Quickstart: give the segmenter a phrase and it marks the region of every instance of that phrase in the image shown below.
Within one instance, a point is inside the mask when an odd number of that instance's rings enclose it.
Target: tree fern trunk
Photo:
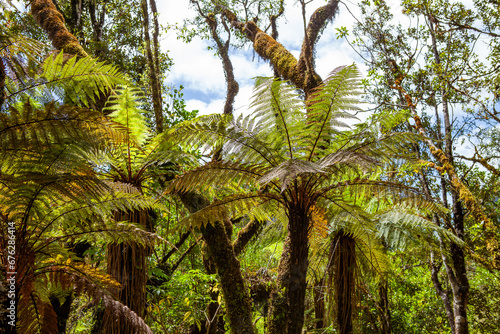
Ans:
[[[306,281],[306,277],[308,266],[308,229],[309,221],[307,215],[306,209],[301,212],[292,212],[289,219],[288,234],[284,242],[282,254],[278,268],[277,286],[271,294],[271,300],[269,312],[268,334],[278,333],[283,334],[301,334],[304,321],[304,314],[305,308],[304,303],[307,285]]]
[[[336,321],[340,334],[349,334],[353,333],[353,321],[352,316],[353,304],[353,300],[355,289],[355,278],[354,273],[356,265],[355,240],[350,236],[344,233],[341,229],[333,239],[331,252],[332,256],[332,265],[333,283],[337,310],[336,315]]]
[[[119,300],[139,316],[143,318],[145,316],[147,272],[146,259],[150,252],[149,249],[134,242],[127,243],[115,243],[108,245],[107,254],[107,272],[119,282],[121,286],[117,294]],[[109,334],[124,334],[133,333],[134,328],[128,326],[129,322],[117,320],[113,309],[106,308],[104,312],[102,322],[102,333]],[[149,216],[147,210],[137,211],[124,213],[120,212],[115,215],[116,221],[128,221],[142,226],[147,228]]]
[[[315,323],[315,329],[323,329],[325,326],[325,295],[323,287],[324,279],[321,278],[315,282],[313,294],[314,294],[314,301]]]

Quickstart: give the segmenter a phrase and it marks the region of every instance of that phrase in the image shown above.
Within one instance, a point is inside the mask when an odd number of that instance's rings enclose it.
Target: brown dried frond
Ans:
[[[17,312],[18,325],[17,328],[20,333],[30,333],[53,334],[58,334],[57,317],[50,303],[44,302],[36,292],[34,291],[26,295],[21,294]]]
[[[329,223],[325,216],[325,211],[323,208],[319,208],[315,206],[312,206],[309,211],[311,228],[310,226],[309,233],[310,247],[314,255],[322,248],[323,242],[329,235],[328,227]]]
[[[123,304],[106,296],[103,296],[102,300],[106,310],[104,314],[103,323],[107,324],[107,328],[103,330],[102,334],[120,334],[124,333],[133,334],[153,334],[153,332],[140,316],[139,316],[129,308]]]

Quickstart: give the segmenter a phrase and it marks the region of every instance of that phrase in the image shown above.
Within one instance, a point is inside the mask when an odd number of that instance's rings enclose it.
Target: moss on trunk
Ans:
[[[255,331],[252,320],[252,307],[249,292],[247,288],[241,272],[240,264],[235,255],[231,241],[228,237],[225,226],[222,222],[216,222],[200,228],[202,234],[212,260],[217,270],[221,285],[231,332],[234,334],[253,334]],[[195,212],[209,205],[208,200],[202,196],[191,192],[180,195],[182,202],[191,213]]]

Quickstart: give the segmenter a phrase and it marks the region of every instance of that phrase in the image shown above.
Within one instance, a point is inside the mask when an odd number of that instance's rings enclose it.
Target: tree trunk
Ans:
[[[468,334],[467,309],[467,304],[470,286],[468,282],[464,251],[457,245],[452,243],[450,247],[453,267],[453,273],[449,270],[449,276],[453,294],[453,301],[455,330],[456,334]],[[446,79],[439,75],[442,82],[440,91],[442,98],[442,103],[444,123],[444,131],[445,153],[446,157],[451,165],[454,166],[452,135],[452,125],[448,105],[448,86],[446,83]],[[461,200],[458,190],[452,187],[451,191],[453,203],[452,205],[453,211],[453,225],[455,232],[459,238],[464,239],[464,217]],[[436,35],[434,27],[433,18],[429,15],[427,16],[430,30],[434,56],[436,64],[441,65],[440,55],[437,48]],[[483,210],[478,206],[477,210]]]
[[[146,305],[146,290],[147,272],[146,257],[150,254],[150,249],[134,242],[128,242],[126,243],[115,243],[108,245],[107,254],[107,273],[118,281],[122,285],[117,293],[119,302],[120,301],[134,312],[141,318],[145,317]],[[112,309],[106,308],[103,315],[102,324],[102,333],[108,334],[132,334],[131,329],[127,321],[117,321],[116,316]],[[147,210],[142,210],[131,212],[117,212],[114,218],[118,221],[128,221],[136,224],[148,229],[149,216]]]
[[[101,56],[105,49],[102,39],[103,29],[105,21],[106,8],[107,0],[102,2],[102,6],[100,12],[98,11],[97,0],[90,0],[88,4],[89,13],[91,20],[93,31],[93,39],[96,45],[95,56],[97,57]]]
[[[67,30],[63,16],[60,12],[59,13],[51,0],[35,0],[31,2],[31,12],[33,16],[38,23],[47,34],[53,45],[58,50],[64,50],[64,52],[86,58],[87,54],[83,49],[76,38]]]
[[[157,60],[158,54],[157,47],[158,49],[159,45],[155,44],[155,56],[154,58],[153,53],[151,47],[149,31],[149,22],[148,5],[146,0],[141,0],[141,4],[143,13],[143,22],[144,36],[146,51],[147,61],[149,69],[150,86],[152,94],[153,106],[155,117],[156,129],[157,133],[163,132],[163,114],[162,105],[161,86],[159,82],[159,68],[155,65],[159,63],[154,61],[156,57]],[[155,37],[157,33],[155,29]]]
[[[434,254],[431,250],[431,264],[430,262],[431,270],[431,279],[437,293],[440,297],[444,305],[448,321],[452,334],[455,334],[455,328],[453,312],[452,306],[448,296],[448,292],[444,290],[440,281],[438,275],[441,265],[437,265],[434,260]]]
[[[223,25],[228,33],[228,40],[224,43],[221,39],[218,33],[217,28],[218,24],[214,16],[210,16],[205,16],[208,25],[209,25],[212,37],[216,43],[218,52],[223,64],[223,68],[225,76],[226,81],[227,91],[223,114],[228,115],[232,115],[233,109],[233,105],[235,97],[239,91],[239,86],[236,80],[235,80],[233,67],[229,55],[230,38],[230,33],[229,28],[223,20]],[[200,9],[200,13],[202,14]]]
[[[242,275],[240,265],[234,253],[233,247],[229,238],[228,238],[224,224],[220,222],[217,222],[200,227],[203,238],[207,245],[208,251],[215,265],[220,281],[226,306],[227,316],[229,321],[230,329],[232,334],[254,334],[255,331],[252,320],[252,307],[249,293]],[[208,201],[202,196],[191,191],[190,193],[180,194],[180,198],[188,210],[192,213],[196,212],[209,205]]]
[[[455,326],[455,334],[468,334],[467,306],[470,287],[467,275],[467,270],[465,260],[465,255],[463,249],[456,244],[452,243],[450,247],[451,257],[453,268],[453,272],[450,271],[449,275],[453,294],[453,303]],[[457,194],[452,194],[454,203],[453,204],[453,221],[455,230],[460,238],[463,239],[464,235],[464,216],[462,207]]]
[[[380,330],[381,334],[391,334],[391,317],[389,305],[388,290],[388,283],[387,278],[382,278],[378,288],[379,294],[379,307],[381,312],[380,326]]]
[[[269,313],[268,334],[278,333],[283,334],[301,334],[304,321],[304,314],[305,308],[304,303],[307,285],[306,278],[308,266],[308,259],[309,241],[308,239],[309,221],[306,210],[294,209],[289,214],[288,234],[283,245],[283,250],[278,268],[277,286],[271,294],[271,301],[269,309]]]
[[[355,287],[354,272],[356,268],[355,240],[341,229],[333,239],[331,249],[331,257],[332,261],[331,274],[333,274],[333,282],[336,306],[337,306],[336,319],[337,324],[340,334],[349,334],[353,333],[353,322],[352,316]]]
[[[315,324],[314,328],[318,330],[325,328],[325,294],[323,285],[324,283],[324,278],[319,280],[315,281],[313,294],[314,298],[314,304]]]

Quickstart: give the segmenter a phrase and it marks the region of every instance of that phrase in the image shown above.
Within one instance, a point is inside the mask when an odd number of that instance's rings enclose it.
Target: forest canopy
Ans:
[[[22,2],[0,1],[0,333],[190,333],[294,334],[311,333],[500,333],[500,192],[500,113],[497,109],[500,93],[500,6],[497,2],[424,0],[343,2],[337,1],[190,0],[184,4],[146,0],[37,0]],[[180,43],[206,48],[181,55],[170,49]],[[214,75],[223,74],[223,86]]]

